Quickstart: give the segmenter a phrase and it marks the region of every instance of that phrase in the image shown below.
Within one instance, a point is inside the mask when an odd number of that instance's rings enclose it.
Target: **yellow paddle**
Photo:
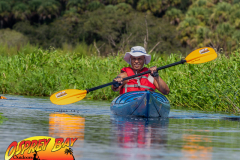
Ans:
[[[86,94],[90,92],[107,86],[112,85],[118,82],[112,82],[92,88],[84,90],[70,89],[63,90],[53,94],[50,98],[51,102],[55,104],[62,105],[70,104],[81,100],[86,96]],[[173,66],[180,64],[182,64],[186,62],[190,64],[196,64],[203,63],[214,60],[216,57],[217,59],[217,54],[213,48],[207,47],[203,47],[205,48],[202,48],[195,50],[189,54],[186,58],[181,60],[182,61],[177,62],[164,66],[157,68],[157,70],[161,70]],[[124,78],[123,81],[126,80],[139,76],[152,72],[150,70],[142,73],[141,73],[128,77]]]

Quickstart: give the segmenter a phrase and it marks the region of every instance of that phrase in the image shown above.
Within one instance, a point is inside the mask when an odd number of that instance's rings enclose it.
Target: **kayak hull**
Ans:
[[[149,118],[150,117],[159,117],[164,118],[168,117],[170,110],[170,106],[169,102],[166,97],[161,94],[156,92],[146,91],[132,91],[134,92],[129,92],[121,95],[117,97],[112,101],[110,109],[111,109],[112,113],[116,115],[127,116],[136,116]]]

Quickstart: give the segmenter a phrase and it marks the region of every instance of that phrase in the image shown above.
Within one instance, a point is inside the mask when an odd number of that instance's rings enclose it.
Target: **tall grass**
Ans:
[[[2,56],[0,60],[0,93],[28,95],[44,96],[48,96],[60,90],[74,88],[83,90],[107,83],[112,81],[120,71],[120,69],[128,65],[123,59],[123,55],[105,57],[97,57],[93,50],[85,50],[80,48],[72,53],[51,49],[49,50],[35,49],[29,53],[28,49],[19,51],[17,55],[11,56],[7,54]],[[180,65],[159,71],[159,73],[163,80],[166,81],[170,88],[170,93],[167,97],[170,101],[172,106],[212,111],[220,111],[234,113],[239,113],[240,99],[239,100],[240,78],[240,49],[227,57],[221,54],[216,60],[202,64],[193,65],[189,64]],[[106,87],[89,93],[86,98],[93,99],[111,100],[115,97],[119,95],[119,93],[111,91],[110,87]],[[151,63],[146,67],[157,66],[162,66],[179,61],[182,57],[173,53],[167,57],[163,57],[153,54]],[[86,56],[91,52],[93,56]]]
[[[219,111],[227,112],[236,113],[240,112],[239,108],[240,106],[240,69],[239,71],[240,62],[239,51],[232,53],[229,58],[221,54],[220,53],[216,60],[206,63],[202,64],[190,65],[191,64],[180,65],[170,68],[164,70],[159,72],[163,79],[166,81],[170,88],[171,92],[168,97],[172,104],[176,106],[187,107],[187,108],[204,110]],[[167,63],[159,65],[161,66],[167,64],[172,63],[179,60],[176,55],[172,55],[167,59]],[[159,59],[151,63],[157,65],[161,60]]]

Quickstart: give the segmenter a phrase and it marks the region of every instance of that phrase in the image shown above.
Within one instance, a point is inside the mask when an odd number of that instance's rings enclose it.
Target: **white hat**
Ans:
[[[131,64],[130,59],[130,57],[131,55],[135,57],[141,56],[145,56],[145,64],[148,64],[151,60],[151,55],[147,54],[145,49],[143,47],[139,46],[136,46],[132,47],[130,52],[127,52],[124,57],[124,60],[129,64]]]

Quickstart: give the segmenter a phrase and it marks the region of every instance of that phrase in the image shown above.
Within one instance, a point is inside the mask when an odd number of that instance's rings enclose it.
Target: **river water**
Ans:
[[[0,159],[4,159],[7,148],[14,141],[18,142],[29,137],[40,136],[47,136],[56,138],[60,137],[65,138],[78,138],[72,148],[74,156],[76,160],[110,160],[115,159],[124,160],[135,159],[139,160],[158,159],[174,160],[178,159],[185,160],[202,159],[206,160],[239,159],[240,155],[240,118],[232,115],[211,113],[207,113],[196,111],[191,111],[171,109],[169,118],[165,119],[156,119],[130,118],[118,117],[111,114],[110,107],[110,102],[104,101],[97,101],[83,100],[70,105],[59,106],[51,103],[49,98],[29,97],[23,96],[3,95],[9,99],[0,101],[0,113],[7,118],[0,123]]]

